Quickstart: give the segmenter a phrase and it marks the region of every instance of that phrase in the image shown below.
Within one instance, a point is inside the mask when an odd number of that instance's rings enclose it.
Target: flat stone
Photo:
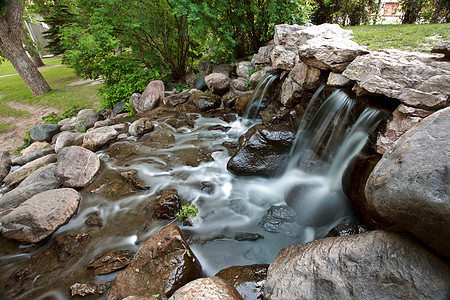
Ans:
[[[26,153],[12,160],[12,165],[19,165],[21,166],[26,164],[34,160],[42,157],[47,155],[55,153],[55,152],[54,148],[49,146],[51,145],[46,142],[45,141],[46,147],[39,148],[35,150]],[[41,142],[36,142],[32,144],[39,143]]]
[[[15,186],[17,185],[32,173],[42,167],[52,163],[56,161],[56,154],[50,154],[32,161],[24,165],[18,169],[10,173],[4,180],[5,184],[11,186]]]
[[[105,253],[91,262],[89,263],[88,267],[94,269],[94,273],[96,276],[101,275],[108,274],[124,268],[130,263],[133,258],[135,253],[131,251],[127,250],[118,250],[106,253]]]
[[[101,149],[105,144],[113,140],[118,136],[119,132],[112,127],[114,126],[104,126],[106,127],[94,128],[90,129],[84,134],[83,139],[83,147],[89,150],[93,151],[97,151]]]
[[[219,277],[213,276],[214,277],[202,278],[198,279],[191,282],[181,288],[174,293],[168,300],[194,300],[198,299],[219,300],[241,300],[243,299],[240,295],[235,288],[230,285],[225,281]]]

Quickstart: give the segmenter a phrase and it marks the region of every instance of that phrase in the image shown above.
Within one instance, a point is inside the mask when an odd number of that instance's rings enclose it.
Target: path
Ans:
[[[46,66],[40,67],[38,68],[39,70],[52,68],[57,67],[63,66],[62,64],[58,64],[60,65]],[[11,74],[1,75],[0,78],[12,76],[17,75],[19,75],[19,73],[15,73]]]

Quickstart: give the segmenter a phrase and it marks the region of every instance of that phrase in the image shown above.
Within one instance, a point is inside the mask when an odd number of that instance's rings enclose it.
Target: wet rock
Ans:
[[[250,85],[253,87],[251,88],[255,88],[262,79],[272,68],[271,66],[267,66],[253,73],[250,77]]]
[[[258,223],[259,226],[269,232],[278,233],[282,233],[292,237],[296,237],[299,235],[297,221],[296,212],[289,207],[285,205],[278,206],[272,205],[269,209]]]
[[[84,284],[76,283],[70,287],[72,297],[77,296],[83,296],[99,294],[99,295],[104,293],[108,290],[110,286],[110,282],[105,282],[107,283],[96,283]]]
[[[444,54],[445,59],[450,57],[450,41],[444,41],[443,43],[432,46],[431,53],[439,53]]]
[[[93,127],[100,117],[98,113],[91,109],[84,109],[79,111],[75,120],[75,129],[79,132],[84,132],[89,129]]]
[[[138,113],[142,113],[153,109],[159,106],[162,102],[164,97],[164,93],[165,89],[164,84],[161,80],[154,80],[149,83],[143,93],[139,99],[134,98],[132,104],[134,110]]]
[[[329,86],[336,87],[344,87],[349,85],[350,81],[349,79],[340,73],[331,72],[329,75],[327,82],[328,87]]]
[[[168,300],[194,300],[198,299],[221,300],[239,300],[243,299],[240,295],[235,288],[230,285],[225,281],[219,277],[213,276],[214,277],[202,278],[198,279],[191,282],[181,288],[175,292]]]
[[[249,89],[248,85],[249,83],[248,79],[240,77],[239,78],[232,80],[230,84],[231,91],[236,94],[240,94],[248,91]]]
[[[3,151],[4,152],[0,152],[0,182],[9,174],[11,167],[12,164],[9,152]]]
[[[8,213],[13,209],[17,207],[24,202],[29,199],[33,196],[38,194],[44,191],[58,188],[60,185],[59,181],[55,178],[56,164],[57,163],[53,163],[46,166],[40,168],[32,173],[13,190],[3,195],[0,199],[0,216],[4,215]]]
[[[26,164],[32,161],[47,155],[55,153],[55,149],[52,147],[50,147],[50,144],[46,143],[46,147],[37,149],[29,152],[12,160],[12,165],[19,165],[21,166]]]
[[[150,189],[150,186],[147,185],[139,178],[138,171],[133,169],[131,170],[120,172],[121,177],[127,182],[132,185],[138,189],[142,190],[146,190]]]
[[[176,189],[169,189],[161,191],[159,198],[155,205],[154,212],[157,218],[162,219],[166,219],[170,220],[175,218],[175,215],[179,212],[182,207],[181,204],[181,200]]]
[[[34,126],[33,126],[30,131],[30,135],[33,140],[36,141],[45,141],[49,142],[51,141],[53,136],[61,131],[61,129],[60,131],[61,126],[57,124],[39,124]]]
[[[123,179],[118,172],[106,170],[102,170],[102,172],[96,177],[94,181],[89,187],[89,194],[101,195],[100,196],[110,200],[117,200],[127,196],[129,196],[137,192],[136,187],[129,183],[123,180]]]
[[[169,96],[165,98],[164,99],[164,104],[171,107],[175,107],[179,105],[187,102],[192,93],[189,91],[183,91],[183,92]]]
[[[296,56],[297,56],[295,52],[286,49],[282,46],[275,46],[275,47],[271,54],[272,68],[276,69],[291,70],[292,70],[295,64]]]
[[[216,73],[220,73],[228,77],[230,77],[230,74],[233,73],[234,69],[234,67],[230,65],[226,64],[220,64],[215,67],[214,68],[211,72],[211,74]]]
[[[129,135],[132,136],[140,137],[154,130],[154,125],[149,119],[145,118],[140,118],[142,119],[137,120],[130,125],[128,131]]]
[[[284,171],[289,159],[289,151],[295,136],[293,132],[280,128],[274,128],[270,129],[258,125],[251,128],[240,140],[240,148],[237,154],[230,158],[227,165],[227,169],[232,173],[236,175],[248,175],[275,176],[280,174]]]
[[[357,82],[359,87],[370,93],[384,95],[388,97],[397,99],[409,106],[427,109],[437,109],[447,107],[450,93],[450,71],[445,69],[448,62],[443,62],[436,61],[425,54],[405,52],[393,50],[385,50],[376,52],[356,58],[347,68],[342,75]]]
[[[90,213],[85,221],[85,224],[89,226],[95,226],[102,227],[103,225],[103,221],[102,219],[99,211],[95,211],[95,212]]]
[[[83,147],[94,152],[99,150],[107,143],[113,140],[118,136],[119,132],[112,127],[114,126],[107,126],[103,127],[90,129],[84,134],[83,141]]]
[[[135,253],[133,251],[125,250],[118,250],[106,253],[105,253],[91,262],[89,263],[88,267],[94,269],[94,273],[96,276],[101,275],[108,274],[124,268],[130,263],[133,258]]]
[[[280,96],[280,103],[287,107],[292,107],[297,103],[301,101],[301,96],[302,98],[303,92],[301,86],[291,77],[287,77],[284,81],[282,85]]]
[[[300,61],[297,61],[294,67],[289,74],[290,78],[291,77],[300,85],[303,90],[308,90],[313,91],[317,90],[321,83],[320,78],[321,73],[320,69],[307,65]]]
[[[81,146],[83,142],[83,140],[84,134],[79,132],[72,132],[66,131],[59,135],[58,137],[55,144],[55,153],[59,153],[63,148],[71,146]]]
[[[120,272],[114,280],[106,299],[122,299],[128,296],[133,296],[150,297],[157,294],[161,297],[170,297],[179,288],[202,275],[200,264],[194,254],[185,241],[181,231],[176,225],[169,225],[160,230],[146,241],[138,251],[133,259],[124,271]]]
[[[211,73],[205,77],[205,81],[207,85],[209,90],[213,91],[212,92],[221,96],[228,92],[230,87],[230,78],[226,75],[222,73]]]
[[[261,235],[257,233],[240,232],[236,232],[234,236],[234,239],[238,241],[254,241],[264,237]]]
[[[235,104],[235,108],[238,114],[241,115],[242,115],[246,108],[252,97],[252,92],[248,92],[244,94],[239,96],[236,101]]]
[[[247,300],[253,300],[262,299],[263,295],[263,290],[267,274],[267,270],[270,265],[264,264],[254,264],[256,265],[238,266],[233,266],[220,271],[215,276],[219,277],[223,279],[236,289],[243,298]]]
[[[80,195],[73,189],[64,188],[46,191],[38,194],[32,197],[13,210],[13,211],[1,219],[1,230],[3,235],[8,238],[30,243],[35,243],[44,239],[50,235],[60,227],[69,221],[72,216],[76,213],[80,199]]]
[[[261,47],[258,49],[258,53],[253,56],[251,63],[254,65],[262,64],[267,65],[272,65],[271,56],[271,54],[275,46],[274,45],[271,45],[267,46]]]
[[[100,168],[100,161],[96,154],[89,150],[78,146],[70,146],[72,147],[67,147],[60,151],[58,155],[58,162],[56,172],[56,176],[61,183],[62,184],[67,187],[77,188],[81,188],[87,185],[94,177]]]
[[[249,79],[249,72],[252,70],[253,66],[251,62],[249,61],[241,61],[236,63],[236,72],[238,76],[243,78],[245,79]]]
[[[78,234],[70,233],[62,234],[57,235],[55,239],[58,256],[58,260],[61,262],[65,262],[70,258],[75,256],[79,254],[83,251],[87,244],[90,238],[89,234],[85,233]]]
[[[331,238],[327,238],[285,248],[281,250],[270,266],[268,270],[264,293],[268,299],[310,299],[445,299],[448,295],[448,289],[450,281],[448,265],[424,247],[411,239],[392,233],[380,231],[374,231],[367,233]]]
[[[208,87],[205,81],[205,79],[206,75],[199,75],[198,77],[194,79],[193,83],[195,88],[199,90],[204,92],[204,91],[208,90]]]
[[[445,108],[427,117],[419,124],[408,131],[396,142],[391,150],[385,153],[373,170],[367,182],[365,193],[368,204],[372,207],[384,218],[399,225],[404,229],[410,232],[430,246],[450,258],[450,242],[447,236],[450,229],[450,215],[449,166],[450,140],[447,135],[450,127],[450,108]]]
[[[117,102],[114,106],[112,111],[112,115],[113,117],[126,112],[127,104],[122,102]]]
[[[176,129],[178,129],[182,127],[187,127],[194,128],[195,124],[195,116],[183,113],[181,113],[175,117],[171,118],[166,121],[167,124],[175,128]]]
[[[331,237],[344,236],[357,234],[362,233],[367,231],[367,229],[364,225],[357,221],[351,221],[349,222],[345,222],[337,225],[329,231],[326,237]]]
[[[16,186],[32,173],[42,167],[52,163],[56,161],[56,154],[50,154],[34,160],[24,165],[18,169],[10,173],[4,180],[5,184],[14,187]]]
[[[396,110],[392,114],[392,120],[388,121],[385,132],[379,132],[377,139],[376,149],[378,153],[383,154],[391,149],[395,142],[406,132],[414,126],[422,121],[426,117],[433,113],[430,111],[407,106],[401,103]]]
[[[195,93],[191,96],[189,101],[192,101],[200,111],[206,111],[214,109],[219,108],[221,104],[221,100],[220,96],[214,94],[208,93],[203,93],[197,92],[199,93]]]

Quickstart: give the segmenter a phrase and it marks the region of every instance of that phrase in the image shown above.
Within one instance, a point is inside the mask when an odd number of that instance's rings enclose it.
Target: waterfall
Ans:
[[[270,74],[265,74],[264,76],[258,84],[255,90],[252,94],[252,96],[245,109],[244,114],[244,119],[255,119],[258,117],[258,113],[263,109],[266,108],[269,102],[269,98],[268,91],[272,84],[278,77],[278,76]]]

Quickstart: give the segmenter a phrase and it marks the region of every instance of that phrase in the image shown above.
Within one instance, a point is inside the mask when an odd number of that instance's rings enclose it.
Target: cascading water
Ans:
[[[249,102],[246,107],[244,114],[244,120],[252,120],[257,119],[259,112],[265,108],[266,108],[269,103],[269,96],[268,92],[270,88],[274,82],[278,77],[278,76],[267,73],[263,77],[256,87]]]

